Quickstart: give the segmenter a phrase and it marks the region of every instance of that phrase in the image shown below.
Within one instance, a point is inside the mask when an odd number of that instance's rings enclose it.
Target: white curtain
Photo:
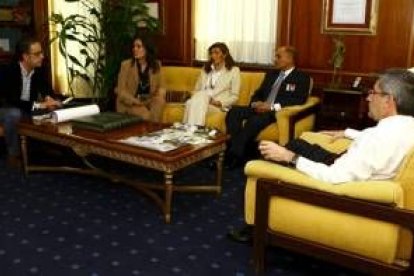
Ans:
[[[207,60],[207,48],[215,42],[219,41],[227,44],[234,59],[238,62],[269,64],[273,62],[276,42],[278,5],[278,0],[194,0],[195,22],[195,56],[196,60]]]
[[[69,90],[65,60],[60,53],[58,47],[58,43],[56,42],[50,45],[51,53],[52,84],[54,89],[64,94],[69,95]],[[61,13],[65,17],[72,14],[78,14],[90,17],[90,16],[82,5],[78,2],[68,2],[61,0],[48,0],[48,11],[50,16],[54,13]],[[91,88],[87,85],[83,79],[77,78],[72,85],[75,94],[72,96],[79,97],[86,97],[91,96]],[[80,51],[78,45],[74,43],[68,42],[71,54],[76,54]],[[90,3],[93,3],[99,6],[100,0],[90,0]],[[54,30],[52,25],[50,27],[51,37]],[[79,60],[83,58],[78,55]]]

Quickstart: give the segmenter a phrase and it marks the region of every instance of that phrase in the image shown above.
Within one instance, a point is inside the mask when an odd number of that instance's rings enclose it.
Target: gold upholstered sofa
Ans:
[[[313,128],[315,121],[316,111],[320,101],[318,97],[310,96],[305,104],[301,105],[286,107],[277,113],[277,123],[270,125],[261,132],[256,139],[261,140],[271,140],[279,142],[281,144],[285,144],[293,137],[297,137],[304,131],[308,131]],[[166,123],[181,122],[184,114],[184,102],[187,96],[189,96],[195,85],[201,69],[193,67],[165,66],[161,69],[165,79],[167,94],[167,104],[164,110],[162,120]],[[265,72],[253,72],[241,71],[241,84],[238,105],[248,105],[251,97],[255,91],[260,85],[264,77]],[[208,116],[206,123],[207,126],[217,128],[225,133],[225,111]]]
[[[245,219],[248,224],[255,225],[254,244],[254,256],[256,271],[260,273],[264,268],[265,247],[271,244],[351,267],[374,275],[414,275],[414,270],[410,262],[413,253],[412,240],[412,232],[414,228],[414,160],[414,148],[403,161],[395,178],[388,181],[357,181],[334,185],[314,179],[292,168],[261,160],[249,161],[244,168],[247,180],[245,190]],[[318,133],[303,133],[301,138],[336,152],[340,152],[347,148],[350,142],[347,138],[331,142],[328,136]]]

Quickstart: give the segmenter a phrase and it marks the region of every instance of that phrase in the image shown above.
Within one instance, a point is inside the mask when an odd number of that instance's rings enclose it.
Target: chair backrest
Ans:
[[[193,91],[198,78],[201,72],[200,68],[193,67],[175,66],[163,66],[161,70],[164,78],[165,84],[167,91],[177,91],[188,92]]]
[[[248,105],[250,102],[251,97],[252,97],[255,92],[260,86],[265,76],[265,72],[256,72],[242,71],[241,74],[241,82],[239,99],[237,103],[239,105]],[[308,94],[311,95],[313,88],[314,82],[312,77],[310,77],[310,80]]]
[[[237,105],[248,105],[252,96],[259,87],[262,82],[264,78],[265,74],[264,72],[257,72],[241,71],[240,78],[241,76],[240,91],[239,98],[237,102]]]
[[[404,191],[404,206],[405,208],[414,210],[414,149],[413,147],[404,159],[394,180],[400,184]]]

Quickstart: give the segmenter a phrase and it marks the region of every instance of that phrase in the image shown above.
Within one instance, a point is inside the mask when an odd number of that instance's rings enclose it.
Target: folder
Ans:
[[[122,113],[112,112],[102,112],[97,114],[78,118],[71,120],[72,124],[72,127],[81,129],[85,129],[99,132],[103,132],[124,127],[140,122],[144,119],[140,118],[142,117]]]

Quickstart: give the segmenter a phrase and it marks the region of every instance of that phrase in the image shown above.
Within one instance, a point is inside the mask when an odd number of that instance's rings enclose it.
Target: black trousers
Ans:
[[[252,108],[244,106],[234,106],[228,111],[226,118],[226,125],[227,133],[231,136],[230,140],[228,144],[228,152],[232,157],[237,158],[243,159],[245,156],[246,147],[250,144],[249,142],[253,141],[260,132],[262,130],[267,126],[276,121],[274,111],[261,113],[256,113]]]
[[[339,154],[333,153],[315,144],[311,144],[301,139],[293,139],[286,144],[286,148],[293,152],[313,161],[323,163],[329,165],[333,163],[338,157],[343,154]]]

